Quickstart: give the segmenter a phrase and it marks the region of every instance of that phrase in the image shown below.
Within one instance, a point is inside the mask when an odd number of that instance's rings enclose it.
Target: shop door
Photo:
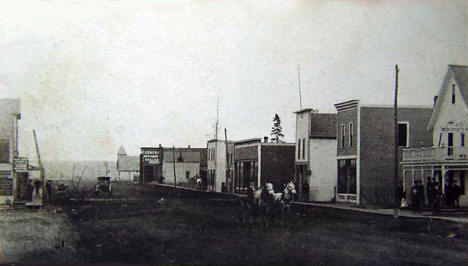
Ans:
[[[447,148],[447,155],[449,156],[453,156],[453,133],[448,133]]]

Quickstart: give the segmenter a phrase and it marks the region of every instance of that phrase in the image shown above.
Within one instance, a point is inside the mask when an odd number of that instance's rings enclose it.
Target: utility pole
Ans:
[[[215,172],[213,177],[213,180],[209,180],[212,182],[213,186],[211,189],[215,191],[216,191],[216,178],[218,173],[217,170],[217,158],[218,140],[218,132],[219,114],[219,99],[217,99],[217,114],[215,126],[216,126],[215,131],[215,152],[214,156]]]
[[[176,170],[175,155],[175,147],[173,144],[173,164],[174,180],[174,187],[176,187]]]
[[[40,179],[42,186],[43,189],[42,190],[41,200],[42,202],[40,203],[44,204],[45,190],[44,191],[45,185],[45,170],[42,164],[40,155],[38,143],[36,133],[34,129],[33,128],[33,133],[34,137],[36,150],[40,169]]]
[[[230,168],[230,163],[228,149],[227,132],[226,128],[224,129],[225,133],[225,139],[226,157],[226,182],[227,180],[226,188],[228,188],[228,185],[230,181],[231,183]]]
[[[398,210],[400,205],[399,198],[398,174],[398,166],[399,162],[398,153],[398,100],[397,102],[398,96],[398,78],[399,70],[398,65],[395,65],[395,84],[394,107],[394,199],[395,203],[394,214],[395,218],[398,218]]]
[[[300,70],[300,65],[298,65],[298,76],[299,92],[300,108],[301,111],[302,109],[302,100],[301,85]]]

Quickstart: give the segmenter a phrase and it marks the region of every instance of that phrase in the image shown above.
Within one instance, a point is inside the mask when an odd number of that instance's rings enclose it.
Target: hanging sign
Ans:
[[[14,171],[18,173],[23,172],[28,172],[28,159],[25,157],[18,157],[14,158]]]

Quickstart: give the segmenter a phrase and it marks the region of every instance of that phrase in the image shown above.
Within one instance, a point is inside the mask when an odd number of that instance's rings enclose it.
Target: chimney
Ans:
[[[264,136],[264,143],[268,143],[268,136]]]
[[[433,99],[434,103],[434,107],[436,105],[438,98],[437,94],[436,97],[435,95]]]

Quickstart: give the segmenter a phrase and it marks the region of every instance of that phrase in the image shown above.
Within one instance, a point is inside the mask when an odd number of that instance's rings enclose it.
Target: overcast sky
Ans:
[[[292,112],[299,109],[298,79],[298,64],[301,68],[302,106],[316,108],[323,112],[336,112],[332,104],[357,98],[368,104],[393,104],[394,64],[400,67],[400,104],[431,105],[433,96],[438,92],[448,64],[468,64],[467,5],[464,1],[198,1],[16,1],[1,1],[0,16],[0,97],[20,97],[22,102],[22,118],[20,122],[20,154],[35,158],[31,129],[36,128],[44,160],[115,160],[118,147],[123,144],[129,154],[139,154],[139,147],[156,145],[204,147],[207,140],[213,137],[217,98],[219,98],[220,129],[228,128],[228,139],[238,139],[269,136],[274,113],[281,116],[286,141],[293,142],[295,138],[295,117]]]

